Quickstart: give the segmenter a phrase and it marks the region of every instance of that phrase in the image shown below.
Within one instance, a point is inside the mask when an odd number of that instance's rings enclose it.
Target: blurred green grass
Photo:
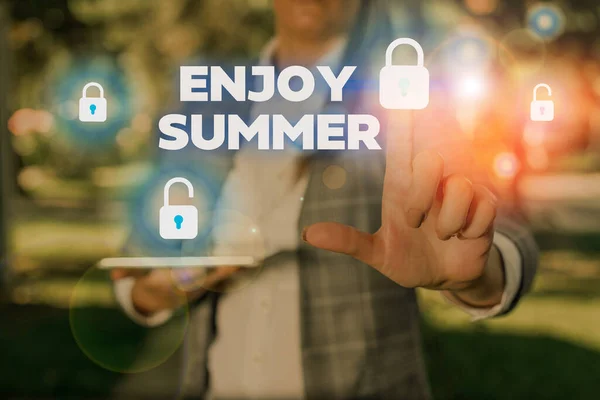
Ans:
[[[542,255],[540,269],[532,291],[512,314],[497,319],[471,323],[463,313],[440,299],[438,294],[424,291],[419,292],[424,312],[424,341],[433,391],[436,399],[598,399],[600,384],[598,377],[600,369],[600,265],[600,254],[556,249],[549,243],[540,242],[545,249]]]
[[[512,315],[495,320],[471,323],[463,313],[442,301],[437,293],[423,291],[419,293],[423,311],[423,338],[432,388],[436,399],[580,399],[597,398],[600,384],[597,378],[600,365],[600,234],[575,235],[543,234],[537,235],[543,252],[540,271],[533,291]],[[125,381],[136,381],[135,376],[107,371],[86,357],[74,340],[69,321],[69,303],[73,289],[85,272],[98,258],[116,253],[124,232],[118,223],[101,224],[75,218],[60,222],[31,220],[18,224],[13,236],[16,258],[13,264],[16,275],[13,297],[18,304],[0,309],[0,393],[10,397],[105,397]],[[141,345],[152,332],[136,326],[124,317],[115,306],[108,278],[94,274],[95,278],[86,280],[79,288],[76,312],[101,325],[121,355],[128,355],[119,362],[135,364],[136,355],[149,351]],[[152,382],[159,397],[161,385],[165,394],[172,394],[177,375],[170,366],[170,373]],[[137,383],[128,385],[129,389],[144,391],[145,381],[138,376]]]

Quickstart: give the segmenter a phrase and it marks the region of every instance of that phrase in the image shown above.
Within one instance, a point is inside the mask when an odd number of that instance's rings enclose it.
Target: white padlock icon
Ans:
[[[429,71],[424,65],[424,53],[422,48],[418,42],[409,38],[400,38],[391,43],[386,52],[386,66],[380,71],[380,102],[383,107],[387,109],[405,109],[418,110],[426,108],[429,103],[430,77]],[[393,52],[401,45],[410,45],[417,51],[417,65],[393,65]]]
[[[107,101],[104,95],[104,90],[102,86],[95,82],[89,82],[84,88],[79,104],[79,120],[83,122],[105,122],[107,119]],[[95,87],[99,89],[100,93],[100,97],[88,97],[87,93],[91,87]]]
[[[188,190],[188,197],[194,198],[194,189],[191,183],[186,178],[173,178],[166,183],[164,190],[164,204],[160,211],[159,224],[160,234],[163,239],[172,240],[187,240],[195,239],[198,235],[198,211],[196,207],[192,206],[176,206],[170,205],[170,190],[173,185],[177,183],[181,183],[186,185]]]
[[[554,120],[554,102],[550,100],[545,100],[543,101],[537,100],[537,95],[538,89],[543,87],[547,89],[549,95],[552,96],[552,91],[549,85],[542,83],[536,86],[533,91],[533,100],[531,104],[531,121],[541,121],[546,122]]]

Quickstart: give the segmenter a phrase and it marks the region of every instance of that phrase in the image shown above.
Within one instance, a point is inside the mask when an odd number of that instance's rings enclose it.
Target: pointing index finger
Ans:
[[[387,116],[386,151],[386,184],[399,185],[406,189],[410,186],[412,177],[412,163],[414,155],[414,111],[408,110],[402,110],[400,111],[389,111]]]

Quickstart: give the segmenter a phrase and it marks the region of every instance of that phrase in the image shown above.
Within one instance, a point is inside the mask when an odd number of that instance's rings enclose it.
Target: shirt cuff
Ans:
[[[135,309],[132,298],[132,290],[135,283],[135,278],[131,277],[128,277],[115,281],[114,286],[114,290],[117,301],[120,305],[127,316],[139,325],[146,327],[157,327],[164,324],[170,320],[175,310],[167,310],[161,311],[150,316],[143,315]]]
[[[473,308],[460,301],[456,296],[452,296],[452,300],[445,296],[445,299],[456,305],[472,317],[473,322],[494,317],[502,314],[509,310],[514,300],[518,293],[522,277],[522,257],[515,243],[505,235],[495,231],[493,243],[501,254],[505,275],[505,287],[501,302],[496,306],[489,308]]]

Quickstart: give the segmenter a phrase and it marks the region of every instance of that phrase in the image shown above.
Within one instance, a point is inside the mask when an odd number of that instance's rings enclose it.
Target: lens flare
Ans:
[[[110,371],[122,373],[139,373],[153,369],[164,363],[179,349],[188,326],[189,314],[187,307],[182,308],[164,325],[154,328],[145,328],[129,319],[115,304],[113,308],[94,306],[90,301],[89,295],[90,287],[102,283],[105,290],[112,290],[110,281],[107,272],[94,267],[87,271],[82,277],[73,290],[70,305],[70,327],[75,341],[84,354],[93,362]]]
[[[457,88],[457,93],[459,97],[473,99],[480,99],[485,96],[487,89],[486,81],[483,76],[468,76],[459,81]]]

